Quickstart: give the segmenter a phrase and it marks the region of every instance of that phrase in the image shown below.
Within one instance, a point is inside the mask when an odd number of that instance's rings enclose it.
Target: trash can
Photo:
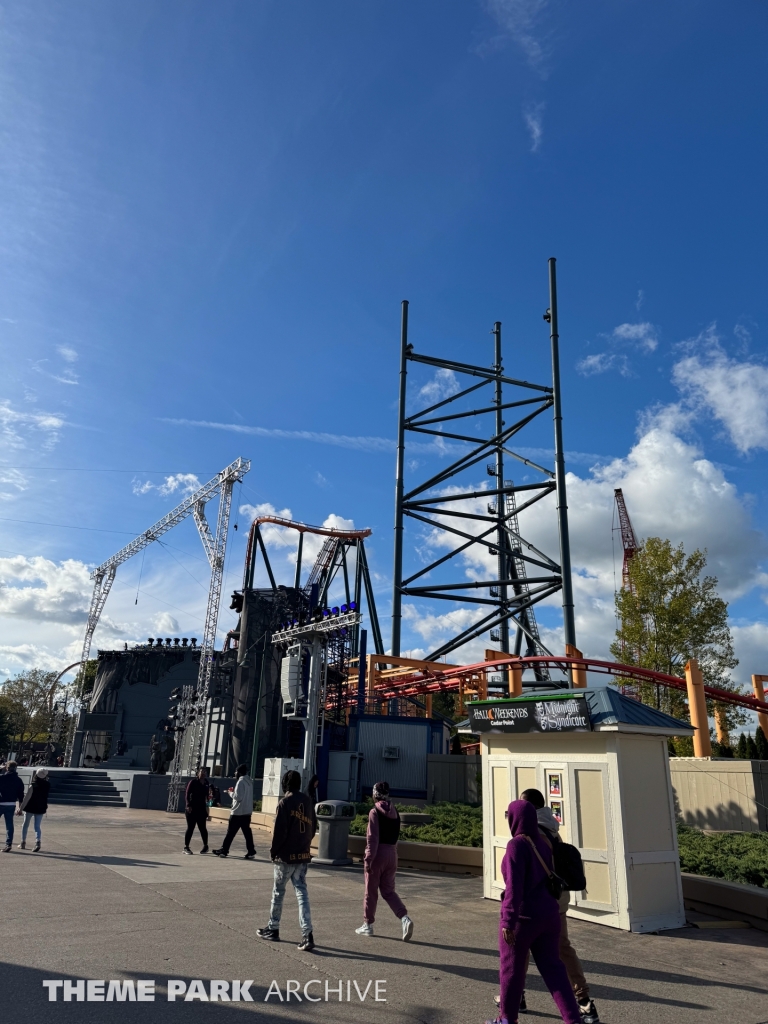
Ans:
[[[318,803],[315,808],[319,827],[318,856],[313,858],[313,863],[337,866],[353,864],[347,853],[350,824],[355,815],[355,806],[347,801],[339,800],[326,800]]]

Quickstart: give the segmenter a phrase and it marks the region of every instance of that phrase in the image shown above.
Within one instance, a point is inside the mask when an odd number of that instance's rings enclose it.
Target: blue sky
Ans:
[[[375,530],[369,548],[385,634],[389,620],[400,299],[411,301],[411,338],[418,350],[490,363],[492,321],[503,321],[507,370],[536,381],[548,378],[546,259],[558,257],[566,443],[570,473],[579,642],[587,654],[605,654],[613,631],[612,490],[623,485],[638,532],[705,547],[731,607],[742,677],[767,670],[765,465],[768,445],[765,267],[766,6],[759,4],[489,0],[485,2],[222,2],[2,3],[0,207],[0,427],[0,673],[35,664],[51,668],[77,658],[89,593],[88,570],[170,509],[193,474],[203,481],[240,454],[252,460],[228,561],[228,586],[240,581],[247,507],[268,505],[315,524],[335,516]],[[120,571],[96,645],[201,629],[207,580],[203,551],[189,522]],[[451,627],[444,610],[412,606],[403,647],[425,653]],[[556,607],[540,615],[550,645],[559,646]],[[529,446],[551,448],[551,422],[532,430]],[[532,538],[551,540],[550,516],[529,524]],[[275,550],[287,580],[292,550]],[[427,372],[412,377],[415,388],[430,384]]]

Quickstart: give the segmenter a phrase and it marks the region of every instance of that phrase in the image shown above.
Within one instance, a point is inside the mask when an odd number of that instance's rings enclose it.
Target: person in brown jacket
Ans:
[[[301,776],[297,771],[287,771],[283,777],[282,784],[284,795],[277,808],[270,854],[274,867],[274,881],[269,922],[265,928],[257,930],[258,937],[270,941],[280,941],[279,929],[285,892],[288,880],[292,882],[297,898],[302,939],[298,947],[302,951],[311,951],[315,945],[314,941],[306,876],[311,857],[311,843],[317,830],[317,821],[313,803],[305,793],[300,792]]]

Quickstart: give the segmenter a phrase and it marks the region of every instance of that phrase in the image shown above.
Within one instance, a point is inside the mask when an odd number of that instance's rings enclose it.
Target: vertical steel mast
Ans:
[[[501,375],[503,371],[501,345],[501,322],[496,321],[493,327],[495,368],[496,372],[494,401],[496,408],[495,414],[496,448],[495,467],[497,487],[504,489],[504,450],[501,441],[504,425],[503,400]],[[498,494],[495,505],[497,519],[498,569],[498,595],[501,607],[507,607],[507,587],[505,582],[510,576],[505,495]],[[499,623],[499,639],[501,650],[506,653],[510,652],[509,629],[509,621],[506,617]]]
[[[489,366],[415,352],[408,340],[408,302],[402,305],[397,445],[392,627],[392,655],[401,654],[403,596],[422,602],[444,602],[434,611],[438,644],[427,657],[434,661],[485,634],[506,653],[510,652],[510,626],[515,627],[515,652],[525,644],[527,654],[548,654],[535,621],[534,606],[562,590],[566,643],[573,645],[575,638],[564,465],[554,262],[550,261],[550,309],[544,317],[551,323],[552,384],[539,384],[507,375],[502,364],[501,322],[494,323],[494,357]],[[521,533],[520,518],[532,515],[528,510],[553,493],[556,498],[561,564],[529,542]],[[550,407],[555,411],[555,464],[553,470],[528,459],[518,447],[520,434]],[[434,368],[435,378],[418,392],[418,398],[428,398],[425,409],[407,410],[408,362]],[[406,457],[406,431],[422,434],[418,460],[412,465]],[[406,467],[411,473],[424,463],[423,453],[440,463],[418,481],[405,481]],[[520,480],[504,479],[510,458],[522,464]],[[535,685],[558,686],[544,670],[536,673]],[[404,556],[418,547],[419,562],[404,570]],[[491,486],[477,479],[479,466],[494,480]],[[421,524],[406,538],[406,519]],[[541,447],[542,439],[536,436],[527,445]],[[489,572],[481,567],[492,560],[496,567]]]
[[[553,386],[552,390],[555,449],[555,477],[557,501],[558,528],[562,577],[562,601],[565,644],[576,647],[576,637],[567,503],[564,455],[562,433],[562,415],[559,358],[559,336],[556,275],[556,258],[550,258],[548,262],[550,302],[549,308],[543,317],[550,323],[550,334]]]
[[[403,545],[403,504],[404,482],[406,388],[407,377],[408,340],[408,300],[403,300],[401,307],[401,339],[398,425],[396,468],[396,486],[394,540],[394,587],[393,592],[391,653],[395,656],[400,656],[402,599],[399,584],[402,579]]]

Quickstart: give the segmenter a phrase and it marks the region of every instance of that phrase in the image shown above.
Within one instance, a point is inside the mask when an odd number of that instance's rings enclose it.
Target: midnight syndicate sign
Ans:
[[[512,703],[504,703],[469,707],[470,725],[473,732],[508,732],[517,733],[583,731],[592,731],[586,698],[580,695],[573,698]]]

